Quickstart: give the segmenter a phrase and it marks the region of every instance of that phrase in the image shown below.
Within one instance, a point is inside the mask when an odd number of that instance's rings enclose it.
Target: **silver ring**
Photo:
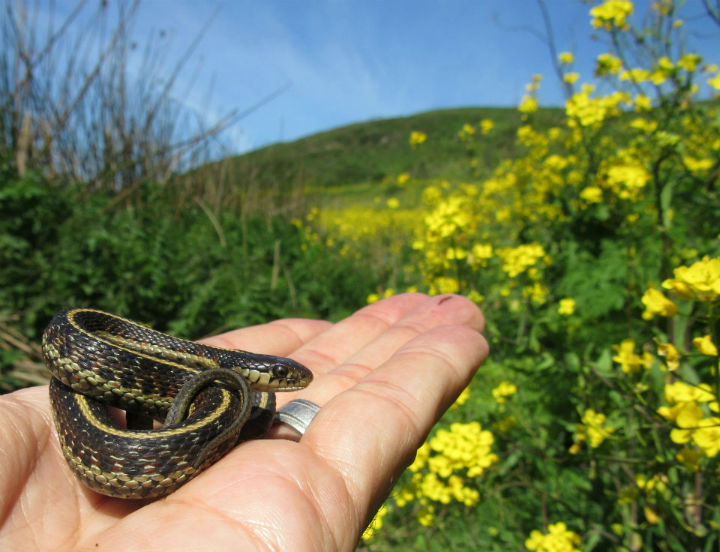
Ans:
[[[310,401],[302,399],[296,399],[288,403],[279,410],[276,414],[276,422],[285,423],[303,435],[315,416],[320,411],[320,406]]]

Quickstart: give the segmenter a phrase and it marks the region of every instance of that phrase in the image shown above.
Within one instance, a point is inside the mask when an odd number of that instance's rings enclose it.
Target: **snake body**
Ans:
[[[46,363],[53,375],[50,386],[50,401],[62,451],[72,471],[87,487],[106,495],[124,498],[149,498],[169,494],[222,457],[241,441],[263,435],[272,422],[275,409],[274,391],[292,391],[308,386],[312,378],[311,372],[299,363],[286,358],[225,349],[176,338],[115,315],[94,309],[78,308],[64,311],[55,316],[43,333],[42,348]],[[161,429],[123,427],[114,422],[108,406],[127,410],[129,426],[131,418],[166,421]]]

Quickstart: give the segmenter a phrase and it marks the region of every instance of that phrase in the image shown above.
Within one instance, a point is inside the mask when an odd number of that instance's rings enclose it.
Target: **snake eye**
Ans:
[[[274,365],[273,371],[275,378],[286,379],[290,375],[290,371],[287,366],[280,364]]]

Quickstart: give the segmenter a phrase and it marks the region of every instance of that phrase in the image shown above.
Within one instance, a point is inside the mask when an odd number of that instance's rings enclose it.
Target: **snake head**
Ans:
[[[312,381],[313,375],[311,371],[300,363],[288,358],[266,355],[253,354],[246,361],[243,366],[237,368],[249,381],[253,390],[266,392],[285,391],[292,391],[304,388]]]

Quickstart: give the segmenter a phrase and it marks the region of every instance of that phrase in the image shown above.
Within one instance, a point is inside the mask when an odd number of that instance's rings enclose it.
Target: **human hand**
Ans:
[[[30,388],[0,397],[0,550],[272,550],[317,551],[354,550],[361,532],[436,421],[469,382],[489,350],[481,334],[484,320],[477,306],[460,296],[448,295],[430,298],[421,294],[403,294],[369,305],[337,324],[314,320],[286,319],[234,331],[205,340],[209,344],[295,358],[313,370],[315,378],[310,387],[299,392],[277,394],[278,408],[295,398],[309,399],[322,407],[300,441],[278,438],[291,430],[277,425],[269,439],[246,442],[172,494],[156,501],[123,500],[100,495],[83,487],[67,466],[59,446],[49,408],[47,387]]]

